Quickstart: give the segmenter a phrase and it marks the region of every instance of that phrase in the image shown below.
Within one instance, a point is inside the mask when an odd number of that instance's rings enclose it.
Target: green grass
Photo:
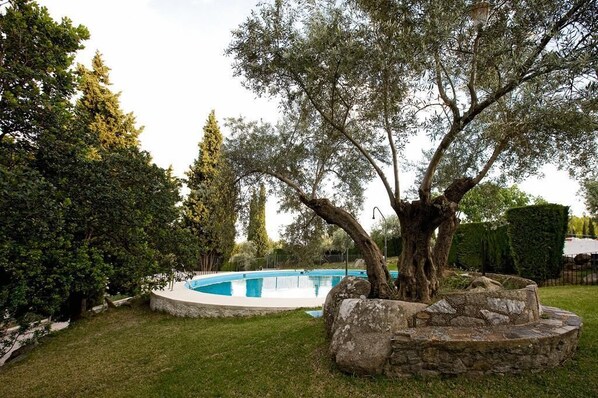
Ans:
[[[356,378],[339,373],[328,358],[322,319],[312,319],[300,310],[279,315],[241,319],[183,319],[152,312],[147,307],[119,308],[83,321],[46,339],[23,360],[0,368],[0,397],[278,397],[562,397],[598,397],[598,287],[553,287],[540,289],[542,303],[574,311],[584,318],[584,328],[578,352],[574,359],[561,368],[535,374],[494,376],[472,379],[463,378],[394,380],[383,378]]]

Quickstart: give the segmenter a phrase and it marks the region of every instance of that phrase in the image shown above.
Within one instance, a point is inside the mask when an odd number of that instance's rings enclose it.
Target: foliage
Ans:
[[[247,240],[254,242],[256,249],[256,257],[264,257],[269,251],[269,240],[266,229],[266,213],[265,209],[266,205],[266,192],[265,187],[262,183],[260,186],[259,193],[253,190],[250,202],[249,216]]]
[[[89,35],[84,27],[74,27],[67,18],[59,23],[52,20],[45,9],[33,2],[16,0],[4,3],[0,12],[0,91],[0,218],[0,311],[3,315],[2,321],[20,324],[25,330],[32,320],[49,316],[78,318],[88,305],[100,301],[106,290],[131,294],[162,285],[165,280],[152,276],[159,273],[164,276],[183,265],[188,254],[186,233],[175,223],[180,214],[175,204],[179,201],[179,181],[166,171],[153,164],[149,155],[138,148],[137,136],[140,131],[134,124],[134,117],[121,111],[117,96],[110,91],[108,69],[96,53],[91,71],[80,65],[76,74],[72,64],[75,53]]]
[[[507,211],[508,229],[508,235],[515,266],[520,276],[538,281],[558,277],[561,267],[562,256],[568,219],[569,207],[553,204],[547,204],[511,209]]]
[[[598,181],[596,180],[586,179],[582,184],[582,194],[585,200],[585,204],[587,209],[593,217],[598,217]]]
[[[330,248],[331,244],[327,228],[323,221],[308,211],[305,210],[298,213],[292,223],[286,226],[281,235],[283,242],[283,249],[300,264],[306,267],[320,262],[322,256],[326,250]]]
[[[40,7],[36,2],[25,0],[11,0],[4,3],[0,12],[0,58],[0,115],[0,143],[3,147],[9,144],[29,149],[37,144],[39,136],[47,129],[55,128],[63,121],[64,114],[70,107],[69,98],[75,93],[76,83],[71,68],[75,52],[83,47],[81,43],[89,37],[89,33],[84,26],[73,26],[70,20],[64,19],[59,23],[53,20],[45,7]]]
[[[230,271],[247,270],[251,270],[255,259],[257,255],[257,248],[255,242],[251,241],[246,241],[241,243],[236,244],[229,262],[229,263],[235,267]]]
[[[114,93],[109,89],[110,83],[109,73],[110,69],[104,63],[100,53],[96,52],[92,60],[92,70],[87,69],[84,65],[78,65],[79,85],[81,96],[77,102],[76,110],[77,122],[82,124],[87,132],[90,140],[90,145],[96,151],[100,148],[108,150],[122,148],[139,146],[138,137],[143,129],[135,126],[135,116],[131,113],[126,114],[120,109],[119,94]]]
[[[217,270],[219,266],[228,260],[234,247],[236,212],[237,189],[234,184],[234,179],[227,159],[222,154],[223,138],[216,120],[215,114],[213,110],[209,115],[203,130],[204,134],[199,146],[199,154],[187,174],[188,178],[187,183],[190,192],[183,204],[183,224],[196,238],[200,255],[196,262],[200,270]]]
[[[294,0],[281,0],[262,4],[234,33],[228,51],[235,59],[235,72],[254,93],[280,99],[285,115],[277,128],[248,122],[236,123],[234,150],[238,174],[260,173],[277,180],[289,203],[306,205],[328,221],[345,229],[365,252],[370,238],[346,214],[352,212],[340,192],[350,199],[359,199],[361,187],[348,184],[349,180],[361,184],[375,176],[383,185],[404,231],[399,295],[404,299],[429,301],[439,286],[431,250],[433,231],[447,220],[452,220],[463,196],[486,177],[492,167],[499,167],[502,173],[515,179],[535,172],[548,161],[581,175],[594,168],[598,150],[596,140],[596,3],[592,0],[573,2],[526,2],[508,1],[492,4],[488,18],[480,24],[470,18],[471,1],[458,0],[441,3],[427,0],[373,2],[368,0],[299,2]],[[430,141],[429,156],[420,164],[416,201],[408,201],[401,191],[400,169],[409,165],[405,151],[415,135],[422,131]],[[370,278],[376,274],[375,286],[379,286],[383,267],[379,252],[366,253]],[[326,190],[337,183],[351,188]]]
[[[455,234],[449,257],[449,264],[454,264],[458,267],[470,270],[492,272],[510,274],[515,272],[507,232],[507,226],[488,222],[484,223],[468,223],[459,225]]]
[[[569,220],[568,227],[568,234],[576,236],[580,238],[585,238],[590,237],[590,224],[594,225],[595,230],[594,220],[589,216],[584,215],[582,216],[571,216]]]
[[[338,228],[333,231],[331,242],[331,249],[340,252],[344,252],[354,247],[354,242],[350,237],[343,229]]]
[[[400,222],[397,216],[394,214],[386,217],[386,220],[382,219],[377,221],[372,228],[370,235],[378,247],[383,251],[384,245],[384,233],[386,230],[387,249],[388,257],[400,256],[402,246]]]
[[[526,206],[532,204],[543,204],[543,199],[534,197],[522,191],[515,184],[508,188],[492,182],[480,183],[465,195],[459,204],[459,209],[465,221],[474,223],[483,222],[491,222],[504,221],[504,214],[510,208]]]

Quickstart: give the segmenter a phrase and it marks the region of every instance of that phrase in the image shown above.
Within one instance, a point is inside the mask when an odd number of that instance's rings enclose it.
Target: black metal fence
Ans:
[[[562,267],[558,277],[541,281],[537,281],[540,286],[582,285],[598,285],[598,252],[594,253],[582,254],[575,255],[563,256]]]
[[[275,253],[261,258],[242,259],[233,263],[233,268],[228,271],[243,271],[267,269],[297,269],[324,268],[345,268],[343,267],[365,269],[365,264],[361,264],[358,260],[362,257],[358,254],[347,254],[341,253],[325,254],[309,259],[301,259],[300,257],[291,255],[283,255]]]

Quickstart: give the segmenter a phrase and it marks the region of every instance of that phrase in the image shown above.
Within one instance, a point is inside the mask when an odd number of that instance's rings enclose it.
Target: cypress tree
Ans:
[[[78,73],[80,81],[79,87],[81,91],[81,96],[77,103],[76,112],[79,121],[86,127],[90,144],[97,149],[113,149],[131,147],[138,147],[138,137],[142,130],[135,125],[135,116],[131,113],[125,114],[120,108],[119,93],[113,93],[110,89],[111,83],[109,77],[110,68],[105,65],[100,53],[96,52],[92,60],[92,66],[91,71],[82,65],[78,65]]]
[[[588,234],[587,221],[585,217],[584,218],[582,228],[582,237],[585,238]]]
[[[256,237],[257,224],[258,198],[257,193],[254,188],[251,194],[251,198],[249,204],[249,218],[247,230],[247,241],[255,241]]]
[[[223,138],[216,120],[214,110],[209,115],[203,130],[204,134],[199,146],[199,154],[187,174],[188,178],[187,183],[190,193],[183,205],[184,224],[196,237],[200,253],[198,264],[199,270],[216,270],[220,264],[227,261],[231,254],[234,246],[236,213],[235,205],[237,197],[237,193],[231,169],[228,162],[223,156]]]
[[[588,225],[588,234],[591,238],[595,238],[596,234],[595,233],[595,226],[593,221],[590,217]]]
[[[266,192],[263,183],[260,187],[259,194],[255,198],[255,203],[254,220],[253,224],[255,229],[253,239],[251,239],[255,244],[257,249],[256,256],[259,257],[263,257],[267,254],[269,246],[269,240],[266,228],[266,216],[265,212],[266,198]]]

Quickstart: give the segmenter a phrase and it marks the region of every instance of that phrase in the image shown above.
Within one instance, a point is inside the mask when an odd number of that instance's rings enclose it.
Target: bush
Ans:
[[[568,221],[568,207],[555,204],[547,204],[510,209],[506,214],[508,222],[508,236],[515,267],[520,276],[537,281],[558,277],[561,267],[561,261]]]
[[[470,270],[493,272],[500,273],[514,273],[513,261],[510,251],[506,225],[498,226],[493,223],[468,223],[459,225],[454,237],[448,260],[449,264],[456,264],[458,267]]]

